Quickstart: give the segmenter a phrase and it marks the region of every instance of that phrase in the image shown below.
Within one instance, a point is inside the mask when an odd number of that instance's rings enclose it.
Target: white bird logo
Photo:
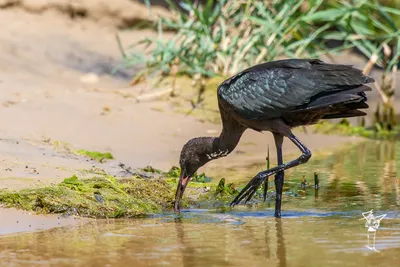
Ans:
[[[370,211],[362,213],[362,215],[366,221],[365,226],[367,229],[368,227],[368,232],[376,232],[380,225],[380,222],[387,214],[382,215],[378,216],[374,216],[373,214],[373,210],[370,210]]]
[[[370,211],[362,213],[363,218],[359,220],[365,219],[366,221],[365,226],[367,229],[368,234],[367,235],[368,240],[368,244],[366,247],[371,250],[376,252],[380,252],[380,251],[376,249],[375,244],[376,240],[376,231],[379,227],[380,226],[380,222],[387,214],[376,216],[373,215],[373,210],[370,210]],[[370,234],[374,234],[373,235],[372,247],[370,244]]]

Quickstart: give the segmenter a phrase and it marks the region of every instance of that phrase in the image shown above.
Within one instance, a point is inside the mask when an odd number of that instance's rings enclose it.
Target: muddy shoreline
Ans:
[[[57,227],[66,227],[77,226],[85,224],[91,221],[91,220],[87,218],[75,217],[65,217],[58,215],[37,215],[32,212],[20,210],[13,208],[0,208],[0,236],[8,234],[12,234],[26,232],[32,232],[36,231],[49,229]]]

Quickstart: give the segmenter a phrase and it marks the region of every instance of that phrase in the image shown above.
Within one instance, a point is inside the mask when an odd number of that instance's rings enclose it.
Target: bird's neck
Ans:
[[[208,160],[211,160],[226,156],[233,151],[236,147],[244,131],[244,129],[238,129],[235,131],[231,131],[225,128],[224,128],[221,133],[219,137],[211,137],[209,140],[210,144],[206,150],[206,156]]]

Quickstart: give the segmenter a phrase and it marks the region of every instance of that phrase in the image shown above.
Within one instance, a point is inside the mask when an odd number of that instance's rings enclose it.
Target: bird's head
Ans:
[[[204,165],[209,161],[217,157],[212,156],[215,155],[214,151],[217,145],[215,140],[218,138],[208,137],[200,137],[189,140],[183,147],[180,156],[180,164],[181,172],[177,188],[175,199],[174,208],[175,212],[180,212],[180,201],[182,197],[186,187],[189,182],[191,177],[196,173],[198,169]]]

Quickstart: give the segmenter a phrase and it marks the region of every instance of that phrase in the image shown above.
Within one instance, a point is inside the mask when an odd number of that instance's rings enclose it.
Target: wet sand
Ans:
[[[37,215],[30,212],[14,209],[0,208],[0,235],[23,232],[31,232],[40,230],[44,230],[56,227],[61,227],[82,225],[90,221],[90,219],[84,218],[63,217],[55,215]]]

